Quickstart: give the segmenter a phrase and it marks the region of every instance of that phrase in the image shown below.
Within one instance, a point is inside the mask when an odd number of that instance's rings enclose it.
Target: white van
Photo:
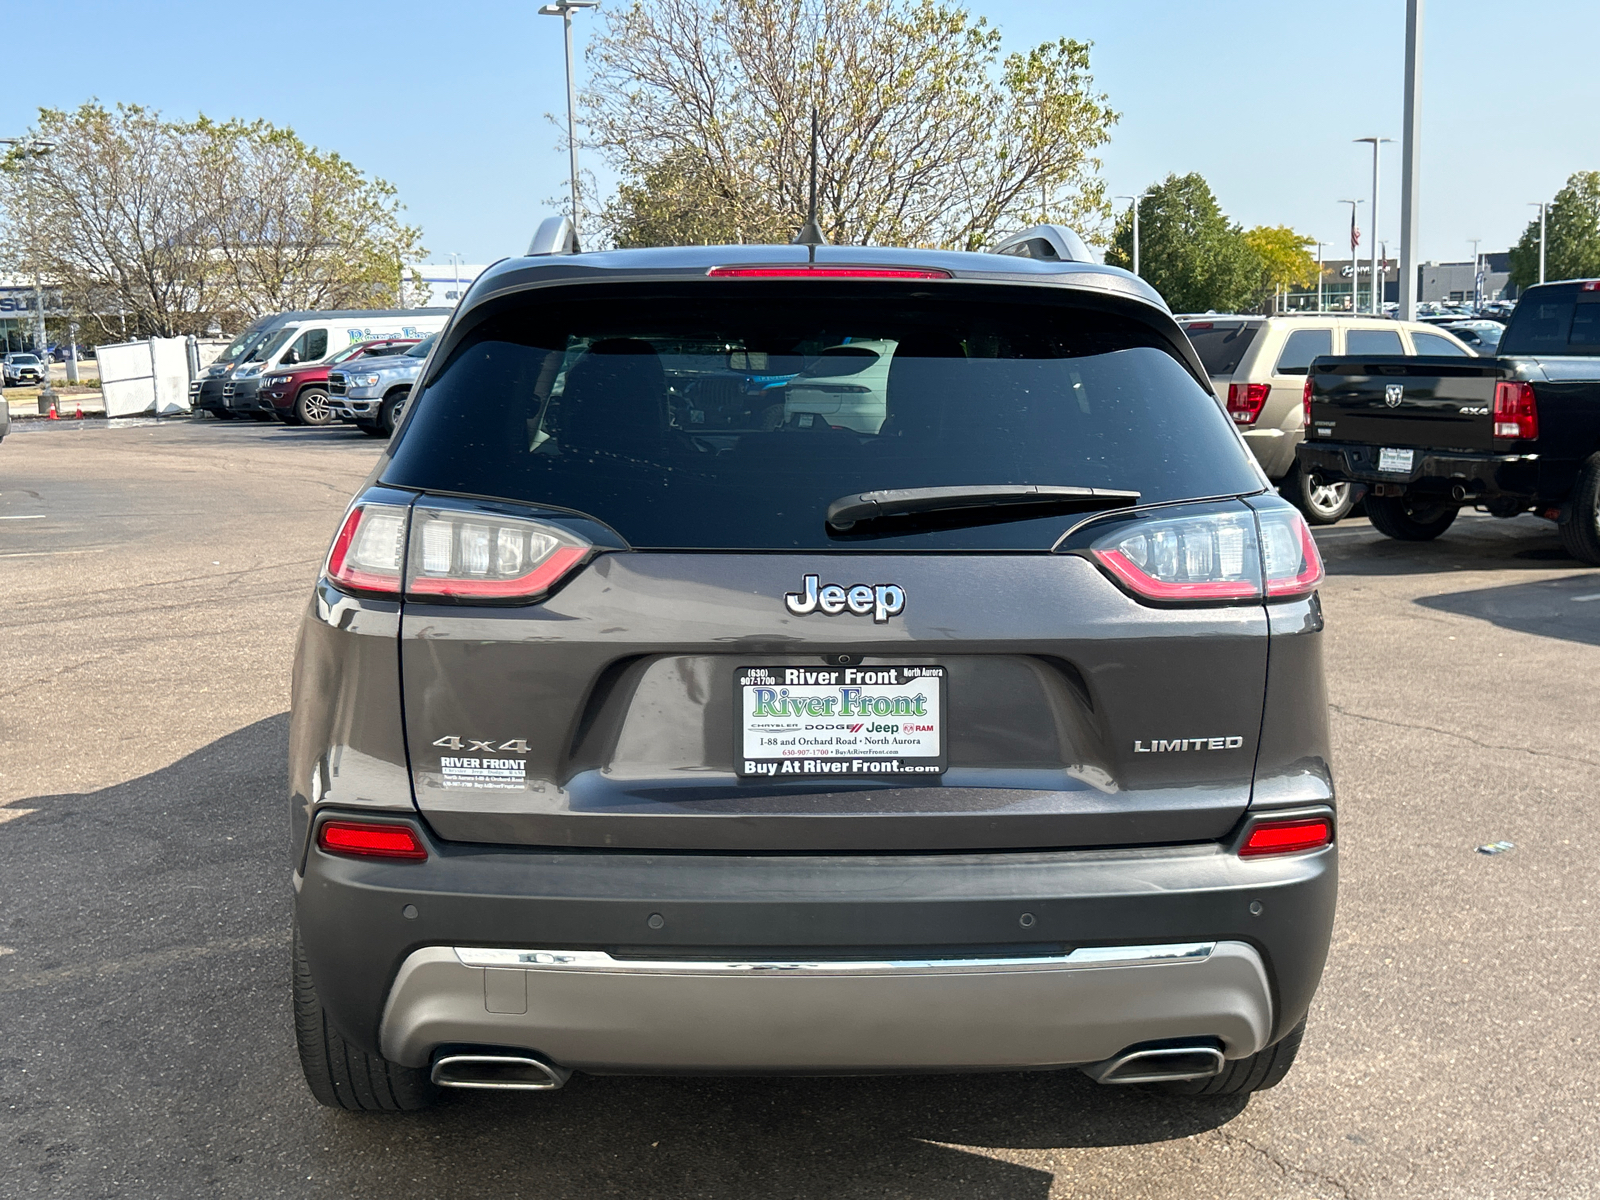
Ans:
[[[269,401],[263,409],[258,396],[262,375],[279,368],[304,366],[327,361],[353,344],[384,338],[421,338],[444,329],[454,308],[428,308],[407,310],[357,310],[290,313],[276,319],[280,323],[236,364],[223,391],[223,406],[230,415],[244,413],[269,417],[275,412]]]

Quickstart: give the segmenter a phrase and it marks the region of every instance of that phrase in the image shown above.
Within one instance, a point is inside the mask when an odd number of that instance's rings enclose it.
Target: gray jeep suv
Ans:
[[[399,431],[340,525],[305,617],[295,661],[291,744],[296,1028],[305,1075],[318,1101],[351,1109],[418,1109],[448,1087],[557,1089],[574,1073],[836,1073],[1080,1068],[1097,1080],[1212,1094],[1272,1087],[1292,1064],[1329,943],[1337,875],[1315,547],[1299,514],[1271,491],[1208,385],[1204,367],[1156,294],[1131,274],[1089,263],[911,250],[739,246],[536,256],[502,262],[480,277],[432,348]],[[889,361],[878,380],[811,369],[857,342]],[[747,383],[752,370],[803,379],[807,404]],[[830,421],[824,384],[854,416]]]

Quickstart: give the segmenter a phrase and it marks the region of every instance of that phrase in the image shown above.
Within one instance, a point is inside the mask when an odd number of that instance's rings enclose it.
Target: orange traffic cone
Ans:
[[[80,403],[76,408],[74,419],[79,420],[85,419]]]
[[[55,403],[53,401],[47,415],[47,420],[59,420],[59,417]]]

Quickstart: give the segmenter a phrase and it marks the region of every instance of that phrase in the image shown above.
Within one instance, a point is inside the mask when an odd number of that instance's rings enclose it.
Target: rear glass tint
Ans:
[[[1215,378],[1231,376],[1254,339],[1258,327],[1237,322],[1217,322],[1203,321],[1185,324],[1184,328],[1209,376]]]
[[[830,501],[877,489],[996,484],[1050,484],[1138,490],[1146,502],[1259,491],[1260,485],[1218,405],[1149,329],[1101,313],[964,288],[961,300],[796,286],[700,284],[690,295],[568,289],[520,297],[470,331],[419,397],[383,481],[399,487],[490,496],[575,510],[607,523],[634,547],[709,549],[1047,549],[1079,516],[1063,513],[961,528],[897,527],[871,536],[830,534],[824,519]]]
[[[1307,374],[1310,363],[1315,357],[1332,355],[1332,329],[1298,329],[1289,333],[1274,372],[1280,375]]]
[[[1346,333],[1346,355],[1403,355],[1405,351],[1398,331],[1363,329],[1349,329]]]
[[[1535,289],[1524,295],[1514,311],[1496,351],[1503,355],[1600,355],[1600,293],[1578,293],[1574,290]]]
[[[1466,349],[1458,345],[1452,339],[1436,334],[1412,330],[1412,340],[1418,355],[1427,356],[1454,356],[1463,357],[1468,356]]]

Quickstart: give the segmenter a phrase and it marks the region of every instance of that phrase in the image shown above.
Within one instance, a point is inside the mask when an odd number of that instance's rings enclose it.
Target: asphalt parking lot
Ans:
[[[1390,543],[1356,519],[1324,531],[1329,684],[1341,809],[1342,894],[1332,953],[1298,1065],[1281,1087],[1248,1100],[1184,1100],[1055,1074],[790,1080],[580,1078],[552,1096],[454,1095],[437,1111],[399,1118],[321,1110],[302,1086],[289,1023],[285,773],[289,656],[300,610],[340,511],[381,448],[358,432],[180,420],[127,425],[21,423],[0,449],[0,1196],[747,1197],[1581,1197],[1600,1193],[1600,1056],[1596,711],[1600,711],[1600,574],[1565,557],[1548,523],[1467,516],[1435,544]],[[1475,848],[1504,839],[1516,848],[1492,857]]]

